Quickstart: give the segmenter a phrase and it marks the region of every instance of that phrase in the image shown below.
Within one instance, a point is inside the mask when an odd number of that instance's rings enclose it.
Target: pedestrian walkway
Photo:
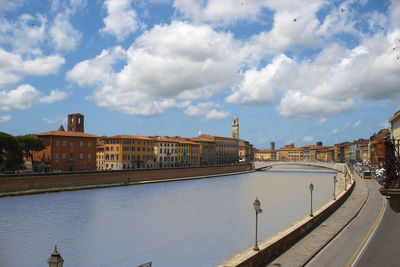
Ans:
[[[304,266],[308,262],[331,240],[349,223],[355,218],[365,203],[368,197],[368,187],[358,174],[354,173],[355,185],[353,192],[341,207],[315,229],[299,241],[288,250],[281,255],[266,266]]]

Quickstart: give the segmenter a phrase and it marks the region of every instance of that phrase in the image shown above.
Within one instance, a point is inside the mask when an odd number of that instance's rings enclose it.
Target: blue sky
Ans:
[[[400,96],[400,1],[372,0],[347,1],[293,0],[108,0],[48,0],[0,0],[0,130],[15,135],[44,132],[57,129],[70,112],[85,114],[85,133],[110,136],[120,134],[145,135],[196,136],[200,130],[204,133],[231,136],[231,119],[235,115],[239,116],[240,137],[249,141],[259,148],[268,148],[271,141],[275,141],[278,148],[293,141],[297,147],[321,140],[327,145],[368,137],[387,125],[388,118],[399,108]]]

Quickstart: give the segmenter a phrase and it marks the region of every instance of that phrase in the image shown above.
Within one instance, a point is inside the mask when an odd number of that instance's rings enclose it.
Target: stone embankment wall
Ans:
[[[221,175],[229,173],[237,173],[251,170],[251,164],[242,164],[238,165],[221,166],[205,167],[183,168],[161,169],[135,170],[123,171],[82,172],[66,173],[48,173],[29,175],[14,175],[0,176],[0,193],[6,193],[26,191],[76,187],[102,185],[132,184],[147,181],[151,182],[160,181],[160,182],[172,179],[176,180],[191,177],[195,178],[201,176],[208,176]]]
[[[308,217],[300,221],[293,226],[287,229],[281,233],[266,241],[259,244],[260,251],[256,252],[250,248],[236,255],[226,262],[225,262],[217,267],[260,267],[265,266],[274,258],[278,256],[288,249],[304,236],[324,221],[344,203],[350,195],[353,190],[355,185],[354,178],[349,168],[343,164],[339,164],[334,167],[339,171],[339,176],[344,179],[344,174],[347,174],[348,182],[348,189],[341,192],[337,197],[337,201],[331,201],[320,209],[314,212],[314,217]]]

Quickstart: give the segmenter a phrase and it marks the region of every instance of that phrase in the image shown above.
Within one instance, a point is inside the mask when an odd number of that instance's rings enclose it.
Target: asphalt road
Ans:
[[[359,261],[357,261],[355,266],[361,267],[362,266],[400,266],[400,214],[394,212],[387,204],[387,207],[380,223],[375,233],[366,247],[364,252],[360,257]]]
[[[306,266],[356,266],[375,266],[399,266],[388,263],[390,265],[376,263],[375,252],[379,247],[380,250],[382,240],[378,240],[380,233],[377,230],[382,228],[391,227],[385,220],[390,212],[390,208],[384,209],[385,200],[379,192],[379,185],[373,180],[361,180],[367,184],[369,191],[368,199],[365,205],[361,210],[357,217],[348,225],[326,246],[316,255],[313,258]],[[384,217],[380,223],[378,220],[379,216],[385,209]],[[392,248],[399,251],[396,253],[399,255],[400,245]],[[398,223],[396,227],[400,229],[399,219],[393,223]],[[373,239],[377,239],[377,245],[372,245]],[[374,231],[374,225],[379,225],[375,233]],[[384,232],[390,232],[390,229],[385,229]],[[400,240],[400,235],[397,235],[397,239]],[[367,265],[369,261],[373,265]],[[366,244],[365,250],[362,245]],[[387,252],[382,251],[382,255]],[[368,240],[371,235],[373,237]],[[391,238],[396,240],[396,237]],[[384,258],[386,256],[379,256]]]

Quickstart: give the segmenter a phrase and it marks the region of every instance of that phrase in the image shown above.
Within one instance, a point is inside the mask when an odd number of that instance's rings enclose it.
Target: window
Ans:
[[[59,140],[56,140],[55,145],[58,146],[59,146],[60,143]]]
[[[80,141],[80,147],[83,147],[84,145],[84,141]]]
[[[91,153],[88,153],[88,160],[91,160]]]
[[[62,153],[62,159],[66,159],[66,153]]]
[[[114,147],[112,145],[110,148],[111,151],[114,151]]]
[[[55,153],[55,159],[58,160],[59,158],[59,153]]]
[[[84,157],[84,153],[80,153],[80,159],[82,160]]]
[[[88,141],[88,147],[91,147],[92,146],[92,142],[90,141]]]
[[[73,148],[74,145],[72,140],[70,143],[71,148]]]
[[[71,159],[75,158],[73,156],[73,152],[71,152],[70,155],[70,159]]]
[[[65,148],[67,145],[67,141],[65,140],[64,141],[63,139],[62,144]]]
[[[109,154],[106,154],[105,156],[105,160],[109,160]]]
[[[117,151],[119,151],[119,147],[117,145],[116,150]]]
[[[114,160],[114,154],[111,154],[111,160]]]
[[[145,147],[143,147],[143,151],[145,152]]]

